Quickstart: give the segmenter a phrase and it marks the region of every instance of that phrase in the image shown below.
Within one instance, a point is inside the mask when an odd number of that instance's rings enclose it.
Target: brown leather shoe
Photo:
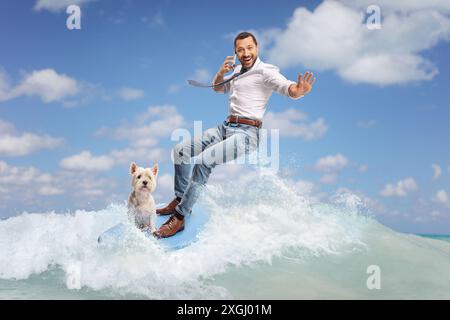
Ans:
[[[177,215],[172,215],[169,219],[169,220],[164,223],[155,233],[154,231],[154,236],[158,238],[166,238],[174,235],[178,232],[184,230],[184,219],[180,219],[175,216]]]
[[[168,215],[176,213],[175,209],[176,207],[179,203],[176,197],[168,204],[168,205],[162,208],[158,209],[156,209],[156,213],[159,215]]]

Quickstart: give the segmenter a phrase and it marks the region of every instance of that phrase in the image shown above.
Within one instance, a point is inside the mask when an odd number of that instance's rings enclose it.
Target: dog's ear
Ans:
[[[136,172],[137,168],[137,166],[135,162],[132,162],[130,166],[130,174],[134,174]]]
[[[154,176],[157,176],[159,170],[157,162],[151,169],[152,172]]]

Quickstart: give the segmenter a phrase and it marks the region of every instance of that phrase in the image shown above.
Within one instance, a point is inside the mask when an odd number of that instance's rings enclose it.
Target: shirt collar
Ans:
[[[250,71],[254,69],[256,69],[260,62],[261,62],[259,57],[258,56],[254,64],[248,71]]]
[[[261,62],[260,58],[258,56],[257,59],[255,62],[255,63],[250,70],[256,68]]]

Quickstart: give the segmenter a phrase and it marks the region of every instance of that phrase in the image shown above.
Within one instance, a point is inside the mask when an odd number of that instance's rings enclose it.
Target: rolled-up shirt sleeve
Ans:
[[[216,91],[219,92],[220,92],[225,94],[229,92],[230,90],[230,85],[231,85],[229,81],[228,83],[226,83],[221,86],[219,87],[221,87],[220,91]],[[226,76],[225,76],[223,81],[225,81],[229,79],[231,77],[232,77],[234,73],[233,74]],[[214,81],[213,80],[212,85],[214,85]],[[214,90],[214,87],[213,88]]]
[[[223,91],[224,89],[223,93],[225,94],[229,92],[230,90],[231,82],[228,82],[223,85]],[[233,75],[234,74],[224,77],[224,81],[225,81],[232,77]]]
[[[292,99],[296,100],[301,98],[305,95],[302,95],[296,98],[289,96],[289,88],[291,84],[296,84],[296,82],[286,79],[280,72],[278,68],[272,65],[268,65],[264,70],[263,75],[263,81],[266,86],[282,95],[284,95]]]

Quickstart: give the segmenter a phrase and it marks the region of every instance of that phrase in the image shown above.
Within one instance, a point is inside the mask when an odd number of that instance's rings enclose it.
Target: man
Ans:
[[[175,198],[165,207],[157,210],[158,215],[173,215],[155,233],[155,237],[169,237],[184,229],[184,217],[190,213],[202,189],[207,183],[211,171],[215,166],[249,153],[257,148],[262,119],[266,110],[267,103],[273,91],[294,99],[298,99],[309,93],[315,80],[312,73],[306,72],[304,77],[300,74],[297,82],[287,80],[279,71],[278,67],[262,62],[258,56],[258,42],[252,33],[242,32],[234,40],[235,53],[241,65],[236,67],[233,56],[228,56],[214,78],[213,83],[218,86],[212,87],[216,92],[229,93],[229,115],[226,121],[214,128],[206,130],[201,137],[196,137],[180,143],[175,146],[173,151],[175,166]],[[195,164],[191,174],[191,159],[194,155],[201,159],[200,163]],[[234,70],[233,74],[224,78],[225,73]],[[223,153],[226,159],[216,156]]]

